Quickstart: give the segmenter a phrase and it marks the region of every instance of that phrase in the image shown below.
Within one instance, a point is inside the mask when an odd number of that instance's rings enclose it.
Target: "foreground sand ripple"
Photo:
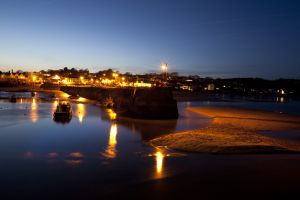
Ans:
[[[259,131],[267,131],[300,130],[300,117],[296,116],[265,111],[223,107],[210,107],[193,107],[188,109],[191,111],[214,118],[212,124],[208,127],[196,130],[171,134],[151,140],[151,143],[156,146],[166,146],[173,149],[192,152],[228,154],[257,153],[296,153],[300,152],[300,146],[296,143],[276,139],[259,134]]]

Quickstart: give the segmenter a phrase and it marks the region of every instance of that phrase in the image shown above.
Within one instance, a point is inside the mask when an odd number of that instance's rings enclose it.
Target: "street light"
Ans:
[[[165,79],[167,79],[167,75],[168,65],[169,64],[165,63],[161,65],[161,68],[165,76]]]
[[[163,64],[162,63],[161,68],[163,72],[167,72],[168,65],[167,64]]]

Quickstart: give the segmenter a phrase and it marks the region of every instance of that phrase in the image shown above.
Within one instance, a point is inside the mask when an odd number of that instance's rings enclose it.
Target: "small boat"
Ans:
[[[100,103],[104,106],[103,107],[109,108],[109,109],[113,108],[114,103],[112,98],[110,97],[106,98]]]
[[[63,102],[59,102],[57,106],[56,110],[53,115],[53,118],[55,121],[66,120],[66,121],[71,119],[72,117],[72,111],[71,106],[69,102],[65,102],[65,101]]]
[[[10,102],[15,103],[17,102],[17,99],[15,95],[12,95],[10,98]]]

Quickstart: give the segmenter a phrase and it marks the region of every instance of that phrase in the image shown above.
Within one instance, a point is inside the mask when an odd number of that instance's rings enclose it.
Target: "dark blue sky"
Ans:
[[[171,71],[176,71],[183,74],[196,74],[204,76],[223,77],[252,77],[277,78],[281,77],[292,78],[300,78],[300,1],[286,0],[279,1],[265,0],[194,0],[118,0],[0,0],[0,70],[16,69],[34,70],[65,67],[63,66],[86,68],[95,71],[110,67],[121,71],[140,72],[151,72],[158,71],[160,63],[167,62]]]

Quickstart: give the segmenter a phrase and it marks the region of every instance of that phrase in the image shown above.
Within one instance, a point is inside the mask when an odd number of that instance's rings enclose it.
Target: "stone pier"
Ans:
[[[177,104],[176,100],[174,100],[172,92],[170,88],[109,88],[87,87],[69,87],[65,86],[60,88],[61,90],[71,95],[78,95],[85,98],[102,102],[109,100],[113,101],[113,108],[118,114],[129,117],[143,119],[178,119],[178,111]]]

